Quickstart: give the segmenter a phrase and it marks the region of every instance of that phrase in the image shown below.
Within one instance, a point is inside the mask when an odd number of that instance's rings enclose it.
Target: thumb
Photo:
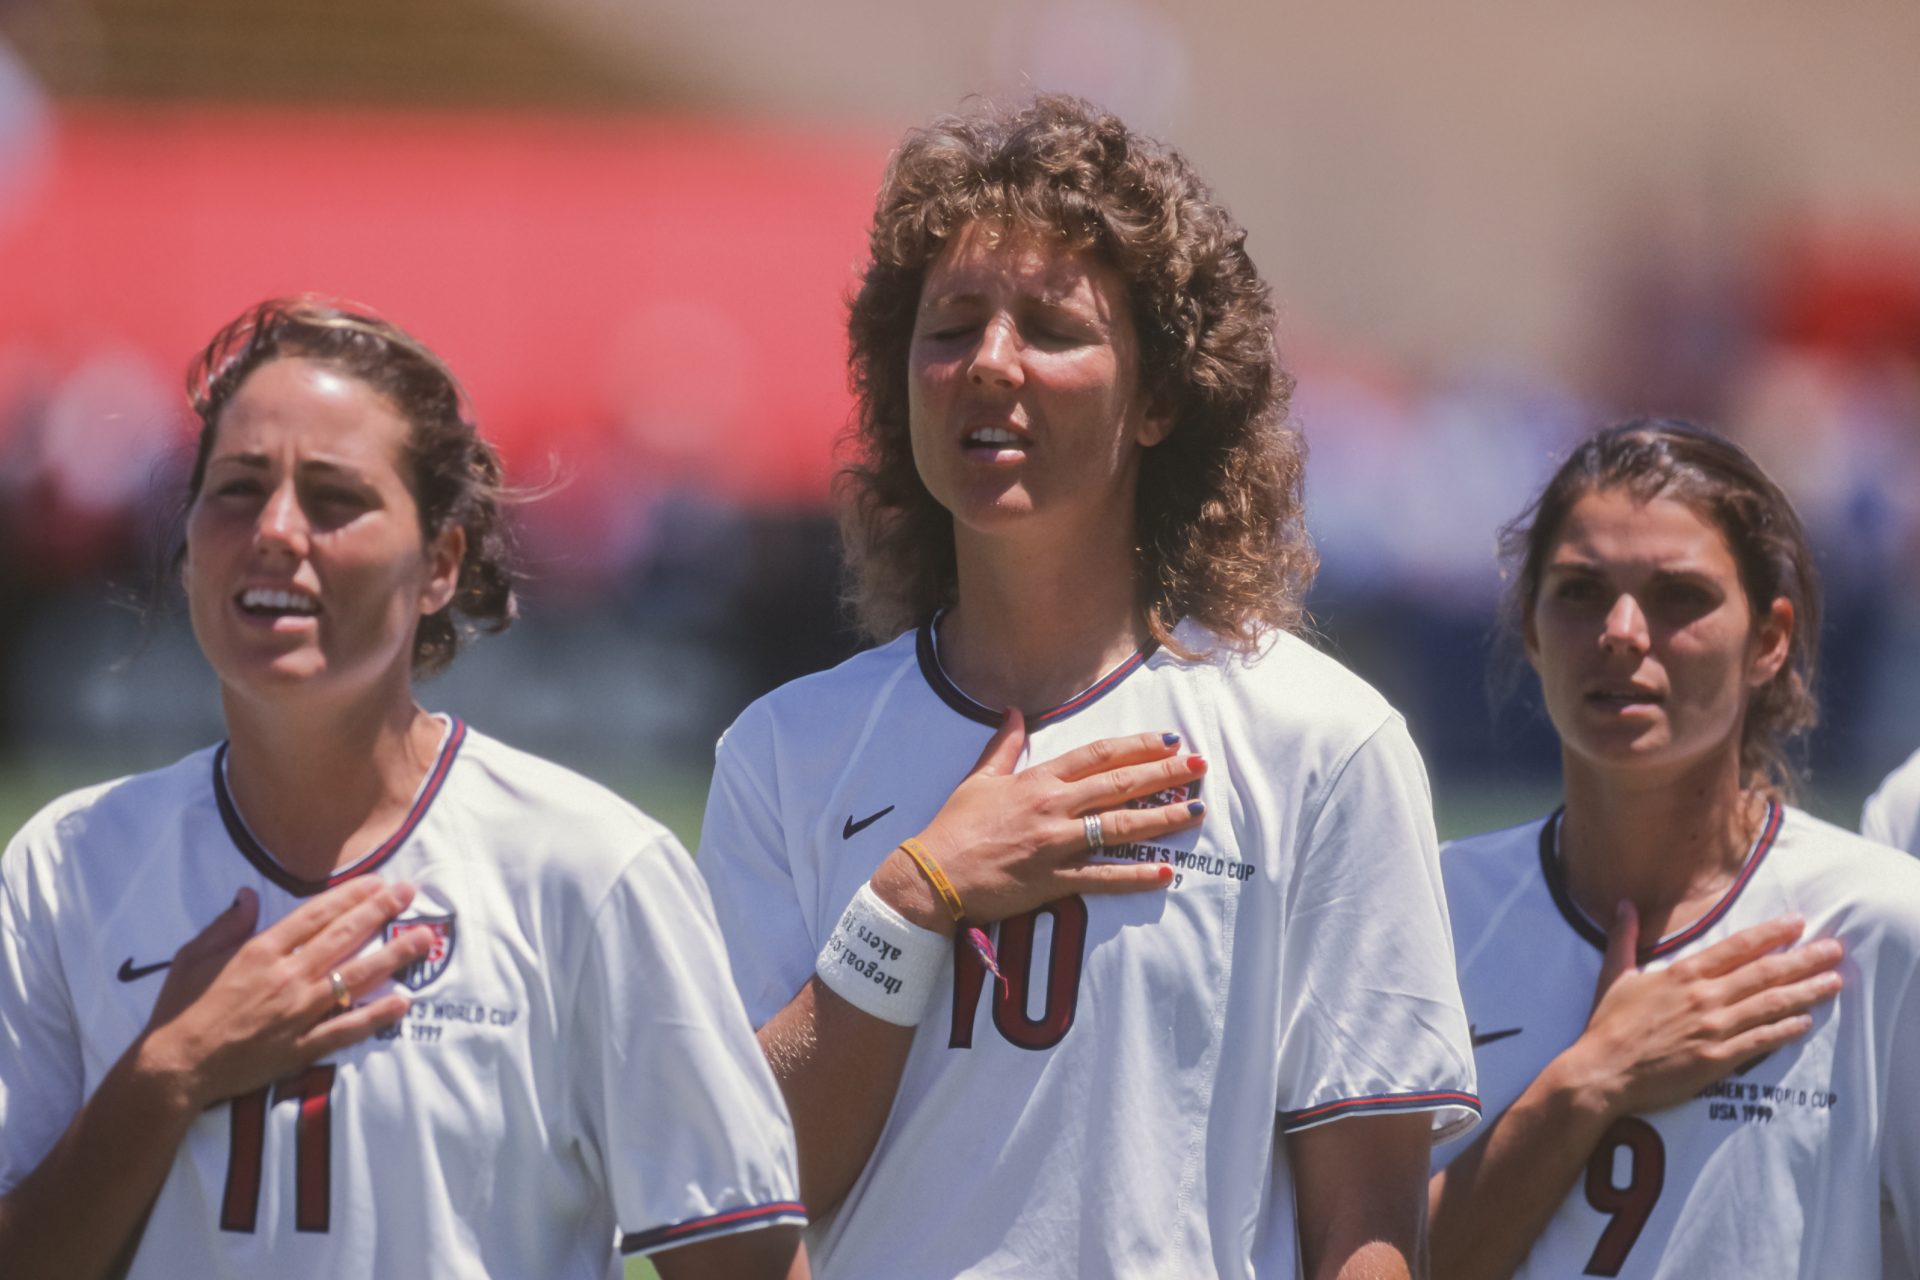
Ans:
[[[1638,916],[1636,906],[1629,900],[1621,900],[1614,922],[1609,931],[1603,963],[1596,986],[1594,1001],[1596,1005],[1624,974],[1637,971]]]
[[[244,887],[236,893],[234,901],[204,929],[181,949],[181,954],[211,955],[233,950],[253,935],[257,921],[259,906],[257,894],[253,889]]]
[[[970,772],[970,775],[1002,776],[1012,773],[1026,742],[1023,716],[1018,707],[1009,707],[1003,715],[999,725]]]

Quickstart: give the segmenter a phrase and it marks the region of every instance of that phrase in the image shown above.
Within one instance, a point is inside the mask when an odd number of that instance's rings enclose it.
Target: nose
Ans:
[[[1621,593],[1607,613],[1601,639],[1602,648],[1609,653],[1632,654],[1644,654],[1649,646],[1646,616],[1634,596],[1629,593]]]
[[[975,386],[1015,389],[1022,385],[1024,378],[1019,356],[1019,342],[1010,322],[996,318],[985,325],[968,369],[969,378]]]
[[[254,533],[255,549],[269,552],[283,551],[298,558],[306,556],[311,529],[292,482],[279,485],[269,493],[259,512]]]

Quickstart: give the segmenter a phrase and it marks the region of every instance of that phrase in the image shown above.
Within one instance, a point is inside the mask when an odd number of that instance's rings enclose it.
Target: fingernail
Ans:
[[[1187,807],[1190,815],[1197,818],[1204,815],[1206,808],[1204,801],[1195,800],[1190,802]]]
[[[1174,869],[1169,865],[1163,864],[1158,867],[1158,878],[1161,884],[1165,884],[1170,883],[1174,875]]]
[[[1204,758],[1196,754],[1188,757],[1187,764],[1190,772],[1197,774],[1204,772],[1207,768],[1207,764]]]
[[[1170,732],[1161,734],[1163,745],[1170,748],[1179,746],[1182,737],[1177,733]]]

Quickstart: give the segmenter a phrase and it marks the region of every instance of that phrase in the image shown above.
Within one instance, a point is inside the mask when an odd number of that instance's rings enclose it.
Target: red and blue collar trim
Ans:
[[[213,787],[218,810],[229,835],[242,855],[266,878],[295,896],[310,896],[354,877],[372,872],[391,858],[415,831],[441,789],[466,735],[466,726],[459,718],[448,716],[449,726],[437,757],[403,821],[393,833],[368,854],[322,880],[310,880],[292,875],[262,846],[244,822],[231,795],[226,778],[227,743],[220,744],[213,761]]]
[[[1737,877],[1719,901],[1704,915],[1680,931],[1638,949],[1637,960],[1643,963],[1672,953],[1704,935],[1731,909],[1773,846],[1783,821],[1784,809],[1777,801],[1770,801],[1759,833]],[[1543,821],[1539,841],[1539,857],[1545,881],[1557,909],[1580,936],[1604,953],[1608,934],[1575,904],[1566,886],[1563,866],[1559,851],[1559,834],[1564,815],[1564,805]]]
[[[997,728],[1003,714],[978,702],[951,681],[939,662],[934,628],[938,621],[937,617],[921,626],[916,637],[916,656],[923,676],[935,694],[952,709],[971,720]],[[1145,645],[1086,689],[1052,708],[1025,713],[1024,718],[1028,731],[1065,718],[1083,709],[1104,696],[1147,662],[1160,645],[1156,639],[1149,639]]]

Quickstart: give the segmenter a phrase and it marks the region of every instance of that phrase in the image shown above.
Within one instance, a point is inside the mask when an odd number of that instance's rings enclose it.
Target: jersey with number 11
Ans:
[[[703,884],[671,834],[588,780],[449,722],[442,749],[400,829],[334,880],[370,873],[416,885],[413,905],[384,931],[421,924],[435,933],[432,953],[396,975],[412,1006],[401,1024],[266,1086],[217,1103],[193,1122],[147,1219],[129,1278],[488,1276],[599,1280],[617,1272],[616,1246],[643,1252],[768,1224],[802,1222],[786,1110],[732,993]],[[326,886],[294,879],[252,836],[225,785],[224,748],[58,800],[24,828],[0,863],[0,1192],[28,1176],[148,1020],[174,952],[250,887],[266,928]]]

